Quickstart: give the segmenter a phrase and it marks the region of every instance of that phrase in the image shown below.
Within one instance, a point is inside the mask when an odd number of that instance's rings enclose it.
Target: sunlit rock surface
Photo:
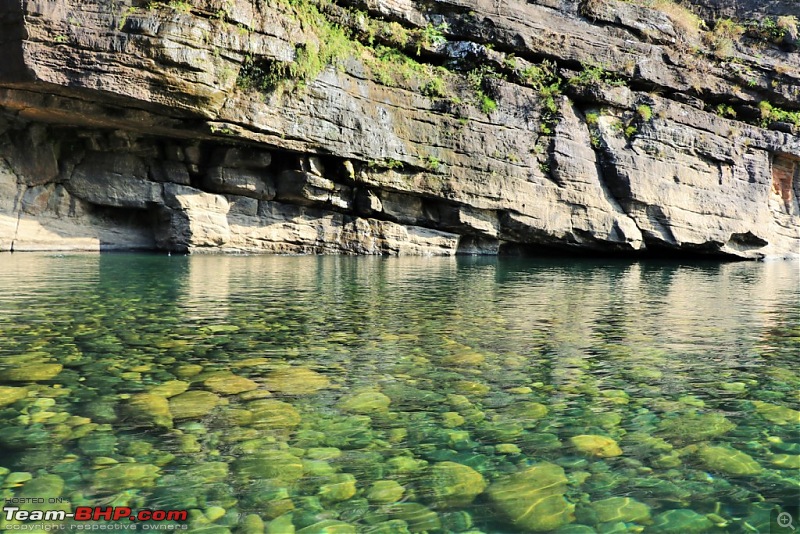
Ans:
[[[725,3],[714,0],[695,0],[694,10],[704,21],[684,12],[617,1],[514,1],[450,0],[426,6],[410,1],[363,5],[201,0],[171,4],[63,0],[0,4],[0,232],[0,250],[133,249],[403,255],[493,254],[554,248],[616,253],[671,252],[746,258],[794,256],[800,249],[800,140],[795,124],[800,81],[797,29],[785,21],[779,39],[753,31],[731,37],[715,29],[715,18],[758,19],[791,15],[797,8],[786,1]]]

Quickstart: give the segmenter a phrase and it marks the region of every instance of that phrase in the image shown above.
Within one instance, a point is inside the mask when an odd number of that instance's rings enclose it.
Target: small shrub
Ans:
[[[732,106],[724,104],[719,104],[715,110],[718,115],[722,117],[736,118],[737,114],[735,110]]]
[[[557,66],[553,62],[545,60],[538,65],[532,65],[523,69],[519,76],[521,81],[525,84],[530,86],[539,91],[541,91],[559,81],[557,74]]]
[[[296,44],[294,57],[291,62],[271,61],[263,61],[257,65],[251,60],[249,64],[245,59],[237,84],[241,87],[255,87],[263,91],[293,89],[301,88],[314,79],[326,66],[331,65],[337,68],[342,68],[344,60],[358,50],[359,44],[351,39],[347,31],[329,21],[310,0],[292,0],[281,6],[291,11],[291,16],[316,37]]]
[[[439,159],[431,155],[428,155],[425,160],[426,168],[430,171],[435,172],[440,170],[442,163]]]
[[[777,28],[784,31],[784,36],[788,35],[793,41],[798,39],[798,20],[796,16],[791,15],[789,16],[781,16],[777,18],[776,23]]]
[[[759,105],[759,109],[761,113],[761,119],[760,124],[762,127],[766,127],[773,122],[783,122],[790,123],[797,127],[800,127],[800,111],[789,111],[773,106],[768,101],[762,101]]]
[[[410,40],[410,32],[403,26],[396,22],[392,22],[385,26],[385,30],[381,33],[388,41],[395,44],[400,47],[405,47]]]
[[[788,36],[792,41],[796,41],[798,37],[798,21],[796,16],[782,16],[775,19],[768,17],[758,20],[751,20],[745,23],[746,31],[748,35],[752,38],[776,44],[780,44],[784,42]]]
[[[342,70],[348,57],[361,60],[371,74],[374,81],[387,86],[409,85],[410,81],[423,94],[430,97],[442,97],[447,94],[446,69],[416,62],[402,52],[411,39],[411,32],[396,22],[387,22],[370,18],[366,12],[347,11],[347,28],[332,23],[320,9],[324,9],[325,3],[317,4],[316,0],[273,0],[285,12],[286,17],[297,22],[309,38],[295,45],[295,54],[292,61],[254,60],[251,56],[244,61],[236,84],[243,89],[255,88],[264,91],[298,89],[315,79],[328,65]],[[435,26],[431,25],[415,33],[415,38],[428,45],[444,42],[443,32],[448,30],[446,23]],[[362,42],[372,43],[376,40],[391,45],[365,46]]]
[[[604,5],[604,0],[582,0],[579,7],[579,11],[581,15],[585,16],[592,17],[594,13]]]
[[[559,110],[557,99],[562,93],[562,81],[557,72],[557,65],[553,62],[546,60],[537,65],[531,65],[522,70],[518,75],[520,81],[524,84],[532,87],[538,91],[541,98],[542,110],[542,121],[540,125],[540,134],[549,135],[559,120]]]
[[[767,101],[763,101],[759,103],[759,108],[761,115],[761,122],[762,126],[766,126],[771,118],[773,110],[773,106]]]
[[[446,92],[444,80],[441,78],[433,78],[424,85],[422,89],[422,94],[431,97],[441,97],[445,96]]]
[[[713,30],[704,36],[707,43],[712,49],[717,57],[727,57],[733,54],[735,50],[735,44],[745,32],[745,27],[737,23],[730,19],[721,19],[716,22]]]
[[[398,170],[404,168],[404,163],[398,160],[390,158],[382,161],[372,160],[367,163],[367,166],[372,170],[379,169]]]
[[[641,105],[637,107],[637,114],[642,120],[646,122],[651,120],[652,116],[652,109],[647,105]]]
[[[436,26],[429,24],[418,33],[417,38],[417,43],[416,54],[420,56],[421,48],[436,47],[446,43],[446,39],[444,36],[444,32],[448,31],[449,27],[447,23],[442,23]]]
[[[477,94],[479,100],[479,104],[481,111],[488,115],[496,110],[497,106],[496,101],[481,91],[478,91]]]
[[[625,86],[625,81],[619,78],[616,74],[609,72],[602,66],[598,64],[584,64],[583,69],[577,76],[570,78],[569,83],[573,85],[584,86],[595,84],[599,84],[613,86]]]
[[[136,12],[136,8],[131,6],[123,11],[118,22],[117,29],[122,30],[126,24],[128,17],[132,14]]]
[[[466,77],[475,94],[476,101],[478,106],[484,114],[489,114],[496,110],[497,106],[496,102],[488,93],[488,81],[494,78],[498,78],[500,76],[486,65],[482,66],[467,73]]]
[[[442,67],[434,67],[430,65],[420,63],[393,48],[378,45],[372,52],[371,57],[367,56],[366,62],[378,83],[392,87],[415,80],[419,83],[421,93],[429,97],[443,97],[447,94],[445,78],[448,71]]]
[[[512,54],[509,54],[509,55],[505,57],[503,62],[504,66],[510,70],[516,70],[517,68],[517,61],[516,57]]]
[[[186,13],[191,12],[192,6],[189,2],[185,1],[177,0],[173,0],[169,2],[168,6],[173,9],[179,11]]]
[[[679,33],[679,37],[686,42],[691,42],[699,40],[700,34],[704,26],[702,19],[684,5],[675,2],[671,0],[656,0],[652,2],[652,7],[662,12],[668,16]]]

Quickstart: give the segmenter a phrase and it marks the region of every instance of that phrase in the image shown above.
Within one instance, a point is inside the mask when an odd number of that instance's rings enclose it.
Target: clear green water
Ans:
[[[767,532],[778,511],[795,513],[800,496],[800,419],[800,270],[797,263],[678,264],[546,260],[396,259],[328,257],[171,257],[140,255],[1,255],[0,262],[0,483],[4,498],[63,497],[62,509],[94,504],[190,510],[189,530],[215,532],[467,532],[504,533],[534,531],[623,533]],[[0,529],[20,524],[0,518]]]

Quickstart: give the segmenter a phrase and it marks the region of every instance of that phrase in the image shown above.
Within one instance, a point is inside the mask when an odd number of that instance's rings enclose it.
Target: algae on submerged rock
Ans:
[[[593,502],[590,505],[598,522],[603,523],[620,521],[625,522],[650,523],[650,508],[645,504],[628,497],[612,497],[605,499]]]
[[[191,390],[172,397],[168,400],[170,412],[174,420],[200,418],[209,414],[221,401],[219,397],[213,393],[205,391],[195,390]]]
[[[315,393],[330,386],[330,380],[325,376],[313,370],[303,367],[288,367],[275,370],[268,374],[263,381],[263,387],[272,392],[288,395],[307,395]]]
[[[732,423],[723,415],[715,412],[699,414],[694,411],[665,419],[658,426],[658,434],[669,440],[682,444],[703,442],[725,434],[736,428],[736,425]]]
[[[500,479],[489,486],[486,491],[493,507],[502,519],[517,528],[538,532],[553,530],[574,521],[574,506],[565,499],[568,481],[562,467],[546,462],[531,466],[524,470]]]
[[[713,446],[701,446],[698,451],[699,456],[708,469],[721,472],[726,474],[740,476],[747,476],[760,474],[763,470],[762,466],[746,453],[729,447]]]
[[[433,465],[424,480],[425,491],[437,508],[457,508],[467,506],[480,494],[484,491],[487,485],[482,475],[470,467],[452,461],[444,461]]]
[[[607,436],[593,435],[580,435],[570,438],[571,444],[579,451],[590,456],[601,458],[605,458],[619,456],[623,454],[623,452],[615,440]]]
[[[172,428],[173,424],[173,417],[170,409],[170,405],[166,397],[148,393],[141,393],[132,396],[122,407],[121,410],[128,420],[135,424],[167,428]]]

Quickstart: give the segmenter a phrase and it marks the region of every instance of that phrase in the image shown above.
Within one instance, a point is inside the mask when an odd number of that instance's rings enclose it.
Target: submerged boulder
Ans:
[[[102,469],[96,472],[93,479],[93,487],[100,491],[110,491],[117,492],[123,490],[137,488],[149,488],[155,486],[155,481],[159,474],[159,468],[155,465],[135,463],[125,463]]]
[[[588,455],[601,458],[605,458],[619,456],[623,454],[622,450],[614,439],[605,436],[595,435],[578,435],[570,439],[571,444],[579,451]]]
[[[17,401],[27,397],[28,393],[27,389],[23,387],[0,386],[0,407],[12,404]]]
[[[3,378],[8,381],[19,382],[33,382],[50,380],[56,377],[63,369],[63,365],[56,363],[31,363],[18,367],[14,367],[4,371]]]
[[[658,427],[658,434],[671,441],[679,443],[699,443],[723,435],[737,427],[721,414],[717,413],[710,413],[700,414],[692,412],[663,420]]]
[[[204,384],[208,389],[217,394],[232,395],[254,390],[258,388],[258,384],[251,379],[228,372],[224,372],[215,375],[205,380]]]
[[[238,459],[234,462],[234,469],[243,480],[258,479],[275,479],[285,482],[292,482],[301,478],[304,473],[304,465],[301,459],[288,452],[276,450],[261,451]]]
[[[759,401],[753,401],[756,411],[764,418],[773,423],[780,425],[800,425],[800,411],[782,406]]]
[[[565,496],[568,481],[563,469],[555,464],[547,463],[540,463],[502,479],[489,486],[487,493],[494,509],[503,520],[517,529],[536,532],[543,532],[556,529],[574,521],[574,505],[566,501]]]
[[[707,517],[689,509],[673,509],[660,514],[655,517],[652,526],[647,529],[647,532],[652,532],[655,534],[700,534],[710,531],[714,525]]]
[[[352,474],[346,473],[338,473],[330,476],[328,481],[320,486],[319,495],[322,500],[328,502],[334,502],[345,501],[355,496],[356,492],[356,479]]]
[[[273,399],[261,399],[250,402],[247,406],[248,410],[252,413],[251,424],[253,427],[261,429],[276,429],[281,428],[290,429],[295,427],[301,423],[301,415],[291,404]]]
[[[193,390],[174,396],[169,399],[169,409],[174,419],[193,419],[202,417],[209,414],[220,402],[220,398],[216,395],[210,392],[205,391]]]
[[[376,391],[367,391],[347,396],[336,405],[343,411],[351,413],[364,414],[387,412],[391,403],[391,399],[383,393]]]
[[[650,520],[650,508],[645,504],[628,497],[612,497],[610,498],[596,501],[591,504],[592,509],[598,522],[629,522],[648,523]]]
[[[482,475],[470,467],[450,461],[436,463],[431,469],[425,483],[426,491],[437,508],[455,508],[469,505],[487,487]]]
[[[147,393],[133,395],[121,409],[127,420],[134,424],[167,428],[172,428],[173,424],[173,419],[168,401],[165,397]]]
[[[263,384],[266,389],[272,392],[290,395],[306,395],[311,394],[326,388],[330,385],[330,380],[323,375],[313,370],[302,367],[290,367],[276,370],[267,375]]]
[[[389,504],[399,501],[403,496],[405,492],[405,488],[397,482],[393,480],[378,480],[371,485],[366,494],[366,498],[372,503],[383,504]]]
[[[756,475],[762,472],[762,466],[751,457],[745,453],[729,447],[713,446],[704,446],[699,449],[698,454],[705,466],[709,469],[731,475],[742,476]]]

